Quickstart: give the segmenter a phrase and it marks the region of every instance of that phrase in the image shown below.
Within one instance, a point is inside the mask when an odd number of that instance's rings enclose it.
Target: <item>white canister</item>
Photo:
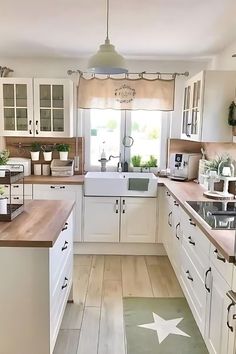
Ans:
[[[34,164],[34,175],[41,175],[41,164]]]
[[[48,164],[43,164],[42,167],[42,175],[46,176],[50,175],[50,165]]]
[[[31,157],[32,161],[38,161],[39,160],[39,156],[40,152],[38,151],[31,151]]]
[[[68,159],[68,151],[59,151],[60,160],[63,160],[64,161]]]
[[[47,161],[51,161],[52,159],[52,151],[48,151],[50,152],[43,152],[44,160]]]
[[[0,214],[7,214],[7,199],[6,197],[4,198],[0,198]]]

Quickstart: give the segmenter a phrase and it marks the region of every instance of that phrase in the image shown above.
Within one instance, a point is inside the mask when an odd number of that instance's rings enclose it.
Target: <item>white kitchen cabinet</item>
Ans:
[[[35,131],[35,135],[41,137],[72,137],[74,132],[73,126],[74,122],[73,118],[74,114],[73,97],[73,82],[68,79],[34,79],[34,113]]]
[[[33,136],[33,83],[32,79],[22,78],[0,78],[0,115],[1,132],[3,136]]]
[[[214,266],[211,266],[211,277],[212,279],[210,289],[208,293],[206,317],[206,322],[205,341],[208,348],[210,354],[223,354],[227,353],[229,329],[227,325],[227,319],[228,311],[227,309],[230,303],[230,301],[226,294],[230,289],[227,283],[218,272]]]
[[[0,354],[52,354],[60,327],[67,302],[69,298],[72,285],[73,267],[73,224],[70,217],[69,217],[52,248],[46,247],[0,247],[0,275],[3,286],[1,287],[0,298],[0,310],[1,314],[0,327]]]
[[[236,71],[203,71],[186,81],[186,85],[184,91],[184,98],[182,116],[181,138],[189,140],[209,142],[232,142],[232,130],[228,123],[228,109],[231,102],[234,98],[235,93]]]
[[[119,225],[120,217],[119,213],[120,207],[120,198],[110,197],[86,197],[84,201],[84,242],[119,242]]]
[[[74,242],[81,242],[82,226],[82,185],[65,185],[57,184],[59,185],[53,184],[51,185],[47,184],[33,184],[33,199],[50,200],[75,200],[74,215]]]
[[[75,114],[74,99],[74,85],[72,81],[68,79],[38,79],[16,78],[0,78],[0,96],[1,132],[3,136],[19,136],[52,137],[72,137],[74,134],[74,128],[75,124],[74,119]]]
[[[84,242],[105,242],[148,243],[154,243],[156,239],[156,213],[157,209],[156,204],[156,198],[106,197],[84,197]]]
[[[156,211],[156,198],[135,198],[128,197],[124,198],[121,198],[121,224],[120,241],[133,243],[137,242],[150,243],[154,243],[156,234],[156,222],[157,218]]]
[[[228,345],[228,349],[227,354],[235,354],[236,352],[236,293],[231,291],[228,294],[228,296],[230,300],[230,302],[227,308],[228,313],[227,316],[227,321],[229,330]]]

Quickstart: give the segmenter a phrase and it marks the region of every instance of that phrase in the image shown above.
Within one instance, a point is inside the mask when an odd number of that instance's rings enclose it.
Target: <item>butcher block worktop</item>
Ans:
[[[79,185],[84,184],[84,175],[76,175],[64,177],[43,176],[31,175],[24,178],[24,182],[27,184],[70,184],[70,185],[74,184]]]
[[[72,210],[74,205],[73,201],[34,200],[32,201],[26,201],[24,211],[11,222],[0,222],[0,247],[52,247],[56,241],[66,221]]]
[[[214,230],[210,228],[207,224],[185,201],[214,201],[211,199],[209,199],[203,196],[205,189],[198,184],[194,182],[181,182],[173,181],[167,178],[159,178],[159,183],[166,187],[168,190],[179,203],[206,236],[209,240],[218,250],[226,259],[227,261],[231,262],[236,263],[234,252],[235,234],[235,230]]]

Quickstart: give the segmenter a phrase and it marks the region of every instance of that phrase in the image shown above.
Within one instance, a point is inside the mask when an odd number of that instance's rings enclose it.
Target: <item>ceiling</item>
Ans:
[[[128,58],[143,58],[147,59],[162,58],[189,58],[206,57],[214,55],[236,39],[236,0],[230,0],[110,0],[110,25],[109,36],[118,51]],[[1,0],[0,15],[1,13],[0,28],[1,37],[0,44],[0,52],[2,57],[63,57],[74,58],[85,57],[93,54],[104,41],[106,29],[106,0],[42,0],[38,1],[32,0]]]

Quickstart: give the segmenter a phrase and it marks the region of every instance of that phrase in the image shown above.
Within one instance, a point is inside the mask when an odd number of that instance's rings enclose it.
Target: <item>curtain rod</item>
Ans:
[[[138,73],[131,72],[124,74],[97,74],[89,72],[83,72],[80,70],[68,70],[67,73],[69,75],[75,74],[79,74],[79,76],[82,76],[84,74],[90,74],[94,76],[97,75],[105,75],[109,77],[112,75],[113,76],[120,75],[124,75],[124,77],[127,77],[129,75],[136,75],[143,76],[144,74],[149,75],[169,75],[174,77],[179,76],[183,76],[187,77],[189,76],[189,72],[187,71],[182,73],[178,72],[171,72],[173,73],[167,72],[149,72],[145,71]]]

